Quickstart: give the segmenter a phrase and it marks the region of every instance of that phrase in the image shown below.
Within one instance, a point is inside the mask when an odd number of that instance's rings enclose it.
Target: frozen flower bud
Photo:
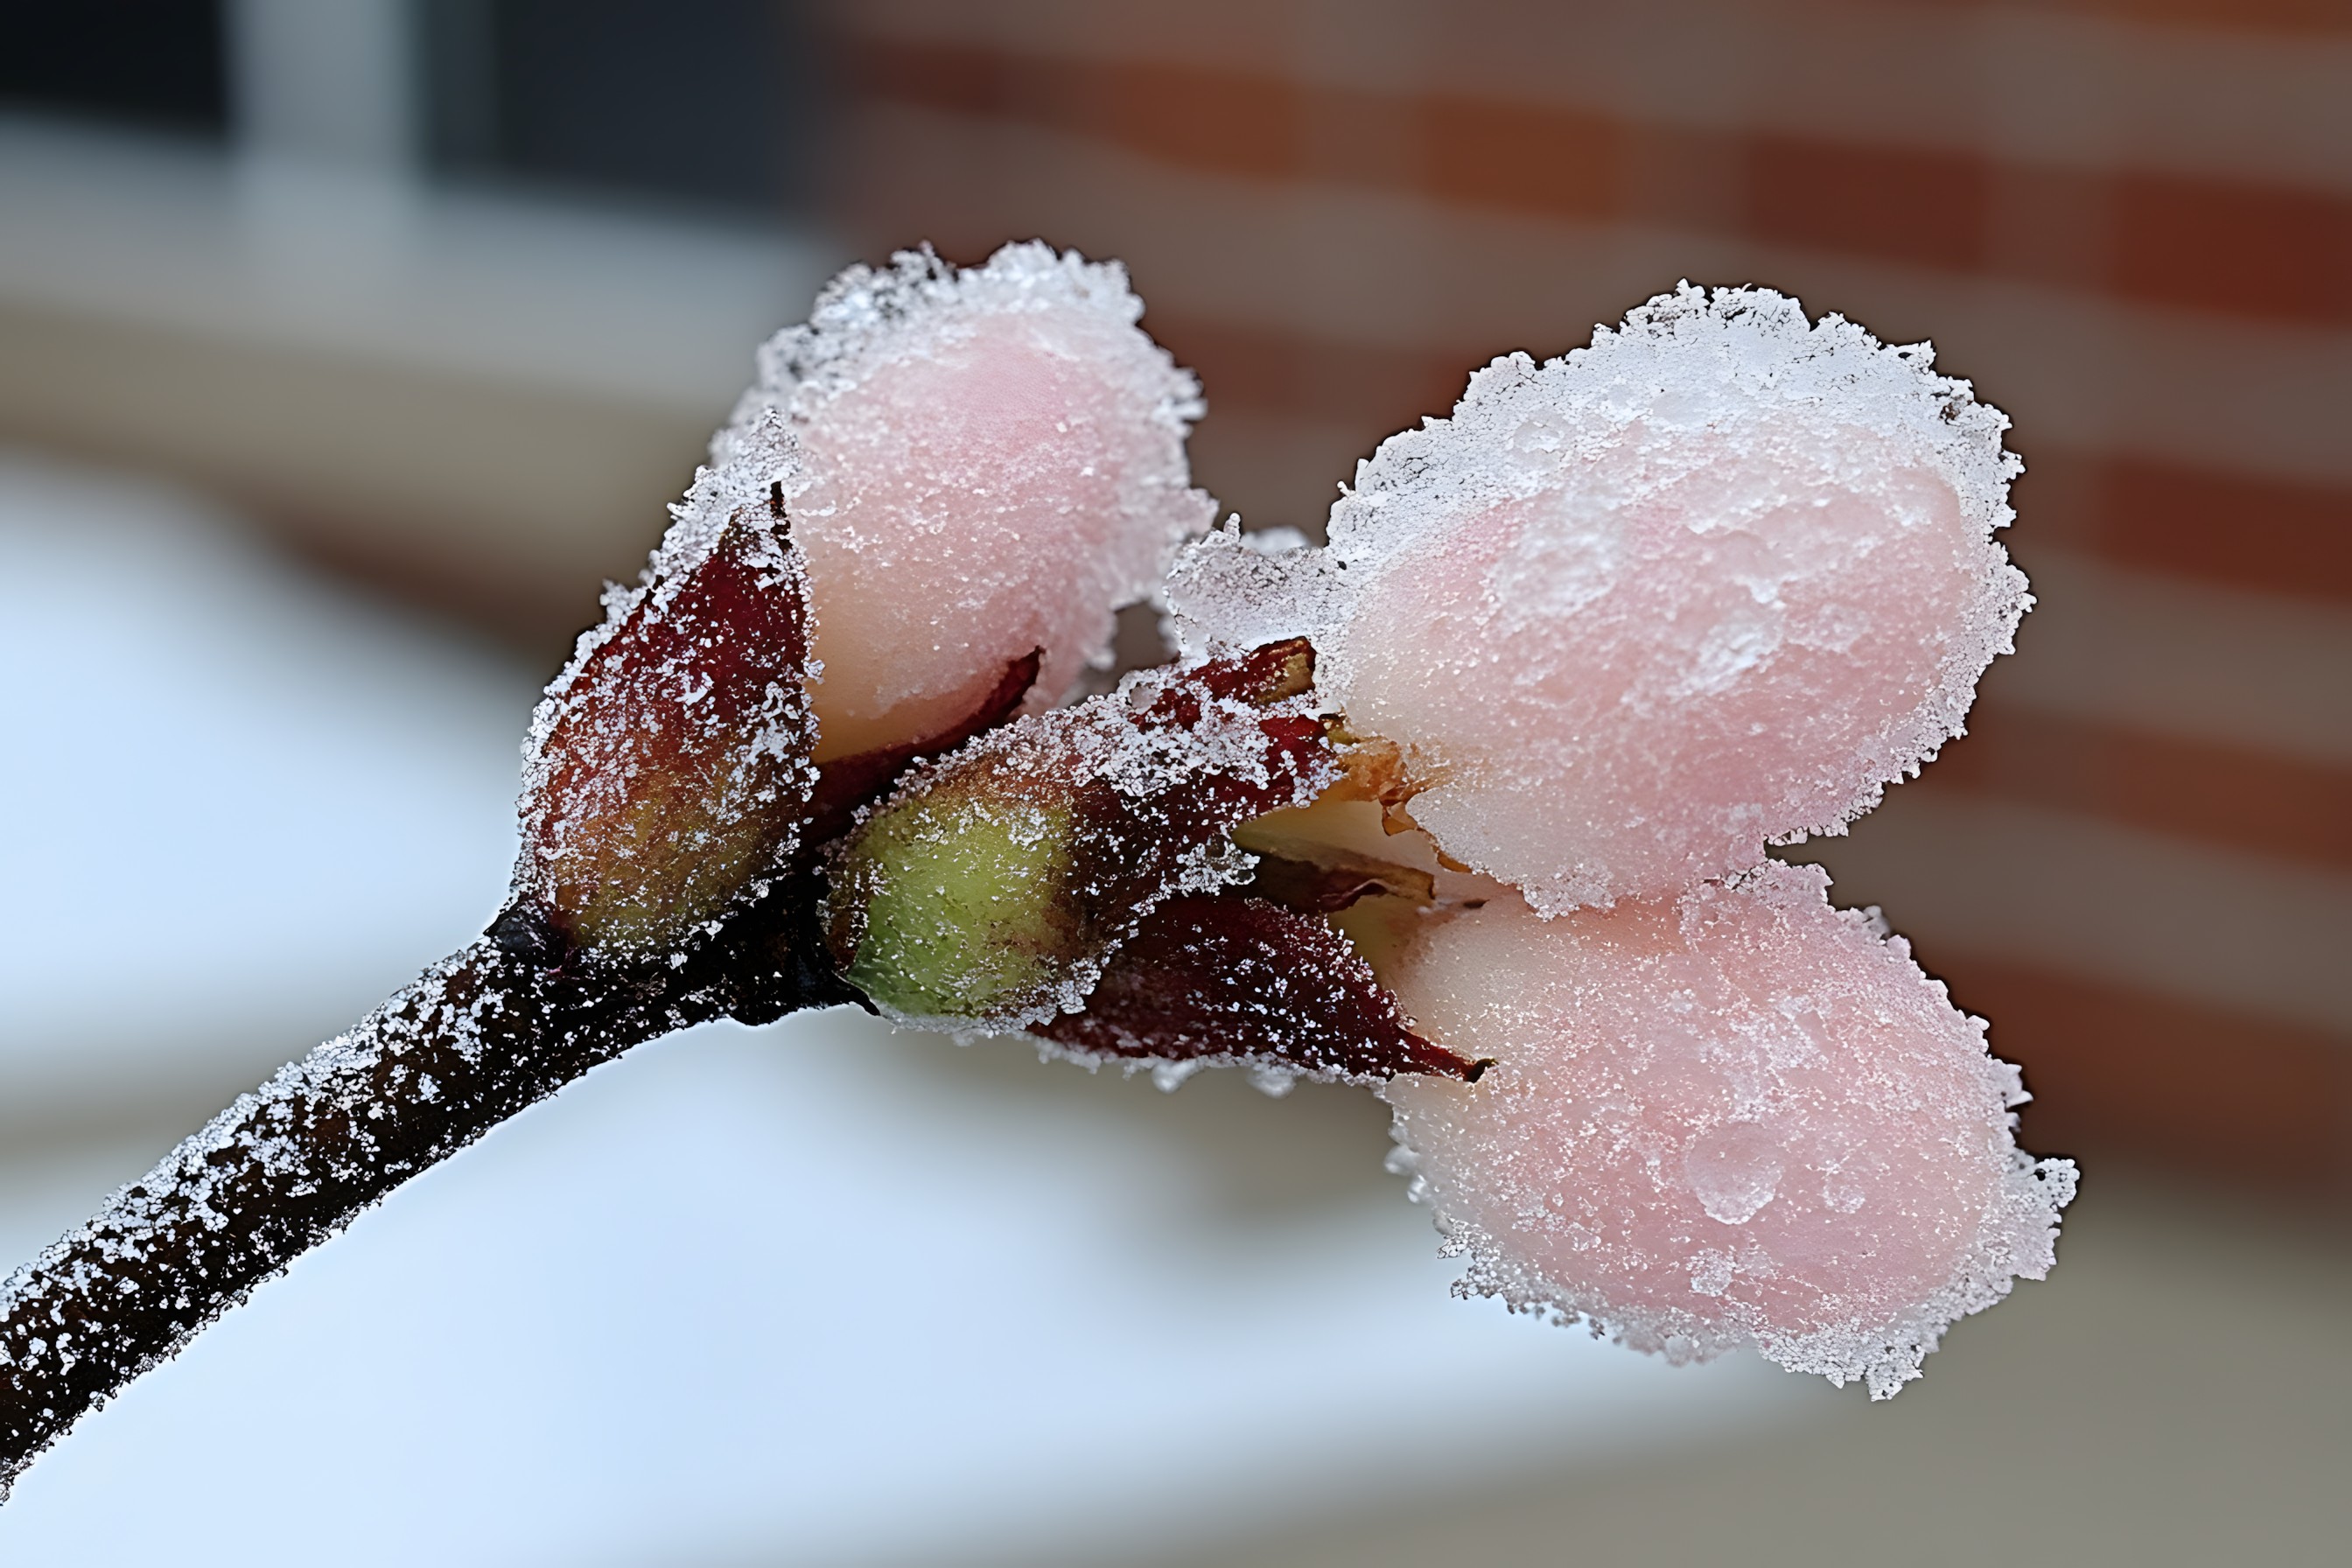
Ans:
[[[1888,348],[1840,317],[1810,323],[1796,300],[1765,290],[1685,287],[1651,301],[1585,348],[1541,365],[1517,354],[1476,372],[1454,416],[1387,440],[1332,510],[1328,551],[1257,561],[1226,542],[1197,551],[1182,570],[1178,608],[1211,634],[1271,625],[1312,636],[1326,659],[1323,680],[1353,731],[1402,743],[1419,790],[1409,809],[1452,858],[1515,885],[1544,913],[1675,889],[1759,863],[1767,842],[1837,829],[1959,731],[1980,672],[2010,642],[2028,596],[1992,532],[2009,520],[2005,417],[1931,369],[1927,347]]]
[[[807,324],[783,331],[762,351],[761,380],[715,441],[705,488],[722,508],[782,480],[813,590],[821,760],[870,751],[946,729],[982,698],[1011,660],[1043,650],[1032,711],[1065,700],[1085,669],[1106,659],[1117,608],[1154,593],[1178,542],[1206,526],[1213,503],[1190,485],[1183,440],[1202,407],[1196,383],[1136,326],[1143,310],[1118,264],[1094,264],[1034,243],[1005,247],[981,268],[961,270],[927,252],[899,254],[887,270],[852,268],[823,292]],[[801,462],[778,461],[778,431],[795,440]]]
[[[1465,1284],[1524,1310],[1583,1317],[1628,1343],[1685,1360],[1748,1342],[1790,1369],[1866,1381],[1874,1397],[1896,1393],[1951,1322],[2005,1296],[2016,1277],[2041,1279],[2053,1265],[2057,1216],[2075,1185],[2070,1161],[2034,1162],[2015,1149],[2011,1107],[2024,1099],[2016,1069],[1989,1056],[1981,1023],[1958,1013],[1896,940],[1828,905],[1820,871],[1773,864],[1740,884],[1545,919],[1501,900],[1433,925],[1387,977],[1426,1036],[1458,1053],[1494,1058],[1477,1084],[1401,1078],[1385,1089],[1414,1188],[1471,1264]]]
[[[1060,1014],[1033,1026],[1032,1033],[1082,1058],[1116,1058],[1181,1064],[1207,1059],[1249,1062],[1281,1072],[1374,1082],[1405,1072],[1475,1079],[1484,1067],[1423,1038],[1348,939],[1317,916],[1271,900],[1230,893],[1180,898],[1156,910],[1113,955],[1079,1012]],[[1288,885],[1317,902],[1328,879],[1300,879],[1293,869]]]
[[[1246,875],[1250,864],[1227,837],[1237,822],[1309,799],[1339,773],[1320,724],[1306,711],[1312,653],[1297,643],[1185,669],[1132,675],[1117,693],[1008,725],[918,773],[850,836],[834,867],[828,934],[843,975],[887,1012],[914,1023],[1009,1030],[1079,1005],[1111,952],[1158,904],[1183,893],[1210,891]]]
[[[516,879],[520,902],[500,926],[501,939],[538,941],[542,923],[565,945],[642,957],[672,950],[698,926],[717,917],[790,850],[816,773],[807,759],[813,738],[806,695],[806,586],[801,561],[787,534],[780,493],[718,525],[688,517],[671,529],[636,590],[612,597],[605,623],[588,634],[535,716],[522,805],[524,847]]]

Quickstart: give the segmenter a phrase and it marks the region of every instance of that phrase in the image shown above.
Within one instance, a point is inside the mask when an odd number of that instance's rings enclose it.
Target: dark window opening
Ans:
[[[0,0],[0,107],[51,112],[215,137],[226,136],[229,121],[229,94],[222,0]]]
[[[429,161],[446,173],[781,214],[807,205],[814,89],[813,31],[791,0],[424,0],[421,20]]]

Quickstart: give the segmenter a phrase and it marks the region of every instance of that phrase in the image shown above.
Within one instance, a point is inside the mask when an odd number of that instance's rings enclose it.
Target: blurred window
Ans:
[[[205,134],[268,139],[278,98],[315,111],[301,91],[340,93],[350,72],[388,71],[398,142],[410,142],[433,174],[468,180],[571,189],[583,195],[646,198],[772,216],[803,212],[810,204],[814,100],[822,74],[813,58],[814,31],[796,0],[337,0],[331,16],[303,11],[304,0],[0,0],[0,108]],[[297,116],[297,141],[314,141],[316,112]]]
[[[124,121],[215,137],[226,136],[230,122],[222,0],[0,0],[0,108],[34,110]]]
[[[421,11],[429,159],[449,174],[719,205],[772,214],[805,205],[812,89],[811,30],[789,0],[424,0]]]

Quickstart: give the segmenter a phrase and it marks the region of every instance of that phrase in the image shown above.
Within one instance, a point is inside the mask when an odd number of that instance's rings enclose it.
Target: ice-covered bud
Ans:
[[[908,1021],[947,1027],[1010,1030],[1079,1005],[1113,950],[1161,902],[1185,893],[1211,891],[1247,875],[1250,861],[1230,843],[1229,831],[1243,820],[1308,800],[1339,773],[1321,725],[1307,712],[1312,654],[1296,643],[1180,670],[1131,675],[1118,692],[995,730],[915,775],[853,832],[833,867],[827,928],[834,956],[844,975],[886,1011]]]
[[[1475,1079],[1484,1067],[1423,1038],[1348,938],[1314,913],[1265,899],[1229,893],[1182,897],[1156,910],[1113,955],[1079,1012],[1061,1014],[1034,1026],[1031,1032],[1083,1058],[1115,1058],[1176,1063],[1213,1060],[1252,1062],[1279,1073],[1370,1082],[1409,1072]]]
[[[711,529],[687,519],[671,530],[637,589],[614,596],[604,623],[588,635],[535,715],[522,802],[524,844],[516,879],[517,902],[498,928],[501,940],[551,958],[570,945],[640,957],[665,952],[716,916],[790,850],[815,775],[806,691],[806,583],[776,495]]]
[[[961,270],[926,251],[900,253],[887,269],[850,268],[821,294],[808,323],[783,331],[761,351],[761,379],[715,440],[707,488],[730,505],[781,479],[809,569],[822,681],[814,691],[822,759],[866,752],[944,729],[974,706],[1012,659],[1043,649],[1032,711],[1065,700],[1087,668],[1106,658],[1117,609],[1153,593],[1179,541],[1206,526],[1213,502],[1190,486],[1184,437],[1202,410],[1196,382],[1137,327],[1142,310],[1121,268],[1030,243],[1005,247],[981,268]],[[800,463],[778,461],[776,427],[796,439]]]
[[[1982,1024],[1958,1012],[1898,939],[1884,939],[1861,914],[1832,910],[1818,869],[1772,865],[1742,883],[1546,920],[1502,900],[1433,925],[1387,977],[1423,1034],[1460,1053],[1495,1060],[1477,1084],[1401,1078],[1388,1087],[1402,1159],[1442,1226],[1471,1260],[1465,1284],[1524,1310],[1582,1316],[1626,1342],[1685,1360],[1748,1342],[1790,1369],[1866,1381],[1874,1397],[1896,1393],[1951,1322],[2005,1296],[2015,1277],[2042,1278],[2053,1263],[2057,1215],[2074,1189],[2071,1162],[2030,1160],[2015,1149],[2011,1107],[2024,1099],[2016,1069],[1988,1054]]]
[[[1213,632],[1281,613],[1325,655],[1324,681],[1353,731],[1403,743],[1420,790],[1409,809],[1453,858],[1517,886],[1545,913],[1675,889],[1759,863],[1767,842],[1839,828],[1959,731],[1979,674],[2010,640],[2028,596],[1992,533],[2010,519],[2004,416],[1932,369],[1927,346],[1888,347],[1835,315],[1810,323],[1795,300],[1762,289],[1701,290],[1685,285],[1548,364],[1513,354],[1476,373],[1454,415],[1386,441],[1331,512],[1328,552],[1256,563],[1229,548],[1196,552],[1187,569],[1232,605],[1194,605],[1191,618]]]

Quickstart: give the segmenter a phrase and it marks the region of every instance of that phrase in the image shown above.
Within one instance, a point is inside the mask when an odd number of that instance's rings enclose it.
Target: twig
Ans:
[[[555,967],[527,909],[511,909],[490,935],[433,967],[359,1024],[243,1096],[90,1219],[13,1274],[0,1289],[0,1501],[24,1468],[81,1418],[404,1182],[630,1047],[724,1014],[760,1023],[798,1009],[859,998],[797,954],[824,952],[809,924],[814,886],[805,879],[782,885],[684,964],[625,971],[587,965],[574,953]]]

